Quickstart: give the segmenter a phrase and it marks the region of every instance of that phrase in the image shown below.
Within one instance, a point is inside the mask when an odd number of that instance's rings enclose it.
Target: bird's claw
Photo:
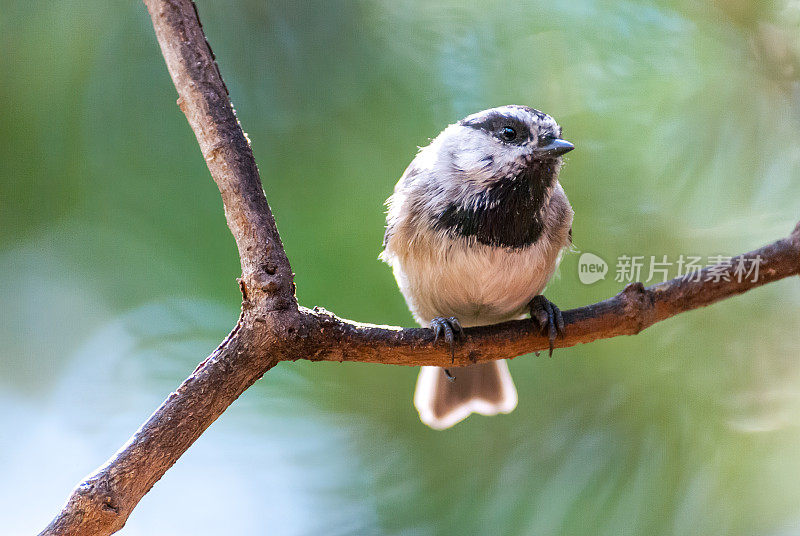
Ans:
[[[549,356],[552,356],[555,339],[559,336],[563,336],[565,327],[563,317],[559,308],[542,295],[537,295],[531,301],[529,305],[531,317],[539,326],[543,335],[548,335],[549,345]]]
[[[444,338],[445,342],[450,346],[451,354],[451,361],[454,362],[455,356],[455,346],[456,338],[463,335],[463,329],[457,318],[453,317],[436,317],[430,322],[430,327],[435,333],[434,344],[437,342],[440,336]]]

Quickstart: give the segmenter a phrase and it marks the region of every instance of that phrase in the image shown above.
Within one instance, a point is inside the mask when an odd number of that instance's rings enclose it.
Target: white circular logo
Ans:
[[[585,252],[581,254],[578,264],[579,279],[582,283],[587,285],[592,284],[604,278],[608,272],[608,265],[601,257],[591,253]]]

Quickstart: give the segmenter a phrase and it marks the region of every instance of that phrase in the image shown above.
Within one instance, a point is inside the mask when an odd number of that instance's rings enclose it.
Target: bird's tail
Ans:
[[[423,423],[437,430],[447,429],[473,413],[492,415],[511,412],[517,405],[518,396],[505,359],[466,367],[455,367],[447,369],[455,379],[448,379],[443,368],[426,366],[422,368],[418,377],[414,398],[414,402]]]

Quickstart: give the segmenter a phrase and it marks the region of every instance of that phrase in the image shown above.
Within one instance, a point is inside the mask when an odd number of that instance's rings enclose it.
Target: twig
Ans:
[[[442,345],[434,345],[431,330],[368,325],[340,319],[324,311],[299,308],[295,299],[293,275],[265,197],[250,146],[236,118],[224,84],[191,0],[145,0],[168,68],[179,95],[178,103],[193,129],[212,176],[220,189],[227,221],[238,246],[242,269],[242,315],[230,335],[166,400],[114,456],[77,486],[64,507],[41,535],[106,536],[122,528],[138,502],[216,418],[250,386],[279,361],[301,359],[369,362],[406,365],[451,365],[450,352]],[[800,272],[800,223],[791,236],[744,255],[748,259],[761,258],[759,279],[739,279],[730,268],[725,278],[709,282],[703,273],[697,282],[684,278],[645,288],[637,282],[606,301],[565,312],[566,336],[555,343],[558,348],[621,335],[630,335],[678,313],[701,307]],[[531,321],[516,321],[485,327],[467,329],[455,360],[460,364],[512,357],[547,348],[549,341],[534,330]]]

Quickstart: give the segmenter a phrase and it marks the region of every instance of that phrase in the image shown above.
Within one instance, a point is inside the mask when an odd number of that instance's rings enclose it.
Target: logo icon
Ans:
[[[601,258],[593,253],[583,252],[579,258],[578,265],[578,272],[579,279],[583,284],[588,285],[592,284],[602,279],[604,279],[608,272],[608,264]]]

